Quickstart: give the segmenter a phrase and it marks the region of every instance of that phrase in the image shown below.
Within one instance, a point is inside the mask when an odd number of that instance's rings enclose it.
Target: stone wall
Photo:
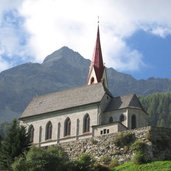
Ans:
[[[81,153],[88,153],[95,157],[97,161],[99,161],[106,156],[117,159],[120,163],[131,160],[132,156],[134,155],[134,151],[130,148],[130,146],[121,147],[117,147],[114,142],[118,134],[119,133],[114,133],[116,134],[110,134],[86,139],[65,143],[60,144],[65,150],[68,154],[70,158],[74,159],[78,157]],[[171,129],[162,128],[148,127],[143,127],[145,128],[141,128],[133,130],[123,131],[123,133],[131,133],[135,135],[136,140],[139,140],[145,143],[146,147],[144,151],[147,160],[157,160],[170,159],[171,157]],[[158,154],[160,153],[161,155]]]

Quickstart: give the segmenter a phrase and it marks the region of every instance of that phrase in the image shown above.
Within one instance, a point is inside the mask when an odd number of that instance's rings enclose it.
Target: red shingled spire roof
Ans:
[[[104,69],[103,60],[101,48],[100,39],[99,27],[98,25],[97,31],[97,35],[95,47],[93,56],[92,65],[94,67],[98,83],[99,81],[100,83],[103,75]]]

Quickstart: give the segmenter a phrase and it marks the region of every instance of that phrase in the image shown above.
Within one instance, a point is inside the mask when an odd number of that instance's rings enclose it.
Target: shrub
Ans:
[[[145,157],[144,153],[140,151],[136,151],[134,155],[132,160],[134,164],[140,164],[145,163]]]
[[[109,164],[111,161],[111,157],[108,155],[103,155],[105,156],[101,157],[100,161],[105,165],[109,165]]]
[[[109,171],[109,168],[103,165],[99,164],[98,164],[94,166],[93,171]]]
[[[16,171],[23,171],[21,170],[30,171],[34,171],[51,170],[56,171],[63,170],[67,171],[69,169],[68,165],[69,163],[69,159],[66,158],[68,157],[64,155],[65,153],[61,149],[54,147],[50,147],[47,149],[32,147],[25,156],[26,157],[22,157],[22,156],[15,161],[12,166],[13,170]]]
[[[131,149],[134,151],[144,151],[145,147],[145,143],[139,140],[135,141],[131,146]]]
[[[20,171],[25,170],[23,171],[28,171],[28,168],[24,157],[22,156],[20,157],[18,157],[14,162],[12,165],[12,167],[13,171]]]
[[[85,153],[81,154],[81,155],[78,159],[74,161],[75,169],[75,171],[90,171],[93,167],[95,162],[94,158],[87,153]]]
[[[117,159],[112,159],[112,160],[109,165],[109,169],[110,167],[111,169],[119,165],[119,163]]]
[[[126,133],[122,132],[120,133],[116,136],[114,140],[114,144],[119,147],[122,147],[127,146],[134,142],[135,140],[135,135],[133,133],[129,132],[124,132]]]

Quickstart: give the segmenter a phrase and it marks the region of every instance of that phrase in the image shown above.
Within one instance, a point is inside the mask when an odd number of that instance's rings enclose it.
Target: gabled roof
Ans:
[[[20,118],[30,117],[31,116],[38,115],[51,112],[62,110],[64,109],[76,107],[89,104],[96,103],[100,102],[105,93],[108,92],[104,87],[102,83],[97,83],[99,84],[93,84],[71,89],[59,92],[51,93],[46,95],[40,96],[33,98],[33,99],[22,114]]]
[[[105,112],[108,112],[121,109],[128,108],[135,108],[140,109],[144,111],[144,110],[138,98],[135,94],[129,94],[131,95],[122,96],[114,97],[111,102],[107,108]]]

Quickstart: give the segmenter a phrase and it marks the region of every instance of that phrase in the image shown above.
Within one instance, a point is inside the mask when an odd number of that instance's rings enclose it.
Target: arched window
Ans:
[[[52,137],[52,123],[49,121],[46,126],[46,130],[45,137],[46,140],[49,139],[53,138]]]
[[[29,142],[32,143],[33,143],[34,137],[34,129],[33,125],[30,125],[28,129],[28,134]]]
[[[110,117],[109,119],[109,123],[112,123],[113,121],[113,117]]]
[[[125,120],[125,116],[122,114],[121,113],[119,120],[121,123]]]
[[[131,129],[135,129],[136,127],[136,116],[134,115],[132,115],[131,120]]]
[[[83,132],[89,132],[90,130],[90,119],[89,114],[86,114],[83,119]]]
[[[64,127],[64,136],[69,136],[71,133],[71,122],[70,118],[68,118],[65,120]]]
[[[91,80],[91,84],[95,83],[94,82],[94,77],[92,77]]]

